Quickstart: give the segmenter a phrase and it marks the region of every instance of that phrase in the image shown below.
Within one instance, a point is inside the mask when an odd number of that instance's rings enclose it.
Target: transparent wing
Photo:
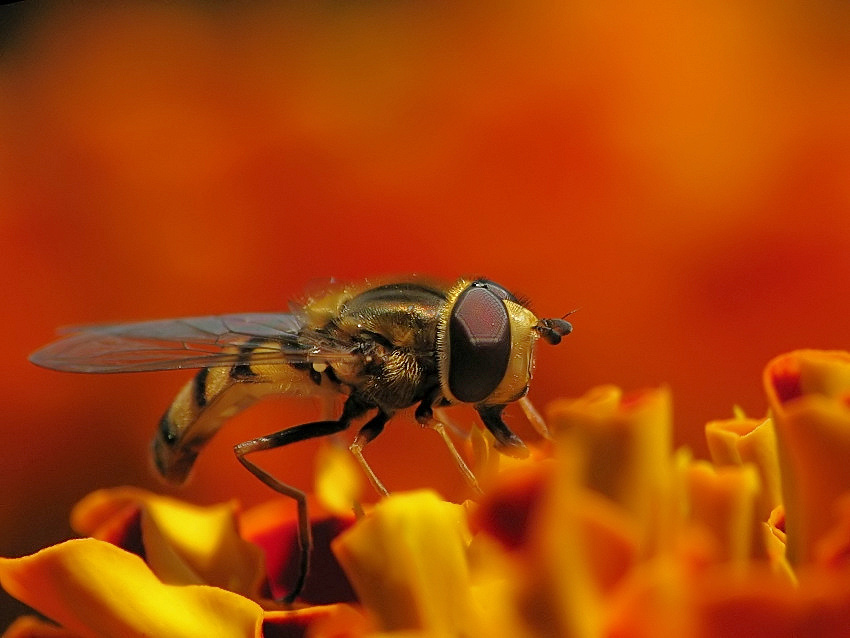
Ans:
[[[355,347],[349,342],[342,342],[322,332],[306,328],[298,317],[292,314],[252,313],[75,327],[69,335],[38,350],[30,356],[30,361],[40,366],[61,371],[92,373],[134,372],[191,368],[228,366],[246,362],[250,356],[250,363],[276,364],[288,362],[328,362],[352,357]]]

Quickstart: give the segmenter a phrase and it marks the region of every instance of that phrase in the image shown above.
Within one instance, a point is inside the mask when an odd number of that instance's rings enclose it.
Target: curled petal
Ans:
[[[410,493],[394,494],[377,504],[371,512],[333,542],[333,549],[350,579],[361,602],[375,614],[379,627],[385,631],[408,630],[427,630],[437,635],[479,635],[478,611],[471,593],[471,582],[466,553],[469,538],[464,507],[442,501],[433,492],[419,491]]]
[[[80,636],[131,638],[137,636],[172,638],[206,636],[253,638],[258,633],[263,610],[255,603],[243,597],[216,587],[202,586],[177,586],[162,584],[139,557],[100,540],[88,538],[68,541],[23,558],[0,560],[0,583],[9,593]]]
[[[508,553],[521,552],[520,560],[538,559],[549,564],[556,556],[571,551],[564,540],[569,533],[576,535],[577,554],[580,561],[588,566],[588,577],[594,587],[609,591],[631,568],[636,560],[635,525],[622,509],[595,492],[576,486],[565,492],[559,481],[565,479],[563,469],[557,465],[565,460],[559,457],[557,463],[545,463],[518,469],[503,475],[470,514],[470,523],[474,533],[487,535],[497,540]],[[575,530],[569,529],[556,532],[553,539],[542,533],[547,524],[561,529],[565,513],[570,513],[575,517],[570,521],[577,526]],[[572,567],[559,574],[565,577],[573,571]],[[569,558],[564,562],[573,564],[573,559]],[[552,540],[552,547],[545,546]],[[538,555],[530,558],[529,553]]]
[[[692,612],[692,591],[688,566],[668,555],[660,555],[651,560],[641,563],[630,575],[608,602],[608,608],[605,631],[597,634],[614,638],[654,638],[660,636],[697,636],[693,629]]]
[[[772,510],[781,503],[781,482],[775,429],[772,418],[760,419],[737,418],[709,422],[705,429],[708,446],[715,465],[739,465],[750,462],[758,471],[761,487],[757,500],[757,518],[762,521],[766,520]]]
[[[797,584],[797,578],[787,558],[787,536],[785,532],[785,518],[784,507],[779,505],[770,513],[767,522],[763,524],[762,537],[769,562],[774,572],[782,575],[792,584]]]
[[[553,471],[548,474],[536,516],[529,546],[527,586],[519,598],[526,620],[534,635],[547,634],[570,636],[597,636],[602,631],[606,596],[613,591],[636,564],[640,550],[641,528],[626,509],[598,492],[584,486],[588,463],[583,450],[562,430],[556,434],[557,443]]]
[[[792,566],[816,560],[818,542],[836,525],[836,500],[850,490],[850,408],[847,399],[850,389],[850,353],[807,351],[794,352],[777,358],[768,364],[764,376],[767,393],[774,411],[782,480],[783,502],[786,514],[787,556]]]
[[[777,357],[768,363],[764,372],[764,384],[772,408],[777,411],[781,411],[784,405],[801,396],[818,394],[825,397],[836,398],[846,397],[850,389],[850,353],[842,351],[797,350]]]
[[[237,505],[232,503],[201,507],[133,488],[117,488],[96,491],[81,501],[72,512],[72,525],[78,532],[112,542],[122,539],[130,545],[129,549],[134,552],[131,529],[137,515],[142,549],[140,553],[160,579],[171,584],[210,584],[257,599],[265,575],[261,550],[240,536],[237,521]]]

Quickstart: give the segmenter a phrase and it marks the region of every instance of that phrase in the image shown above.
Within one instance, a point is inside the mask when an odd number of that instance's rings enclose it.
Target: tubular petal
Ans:
[[[231,638],[242,636],[252,638],[258,634],[263,610],[255,603],[236,594],[208,586],[171,586],[159,581],[140,558],[103,541],[88,538],[68,541],[23,558],[0,560],[0,582],[9,593],[80,636],[128,638],[136,637],[193,638],[197,636]]]
[[[781,503],[781,482],[775,428],[772,418],[760,419],[737,418],[709,422],[705,428],[706,438],[713,462],[719,466],[751,463],[757,469],[761,485],[761,489],[757,498],[757,510],[756,515],[760,521],[766,520],[774,508]]]
[[[850,353],[843,351],[797,350],[774,358],[766,366],[763,377],[766,391],[773,409],[781,410],[783,405],[803,395],[819,394],[825,397],[838,398],[846,396],[850,388]]]
[[[850,490],[850,408],[846,400],[850,390],[850,353],[804,350],[777,357],[765,369],[764,377],[767,394],[774,411],[782,479],[783,503],[786,517],[787,555],[789,562],[795,566],[815,560],[819,541],[832,529],[836,521],[835,504],[842,495]]]
[[[559,445],[564,446],[569,439],[584,457],[581,484],[599,492],[624,508],[642,528],[639,533],[640,552],[646,554],[656,551],[659,543],[667,542],[661,532],[669,526],[671,514],[665,505],[670,503],[672,484],[672,408],[669,388],[662,387],[624,395],[614,386],[602,386],[591,390],[579,399],[554,401],[548,408],[548,419]]]
[[[758,547],[758,553],[764,557],[765,553],[762,543],[755,545],[756,533],[761,528],[755,514],[755,501],[761,487],[755,468],[749,464],[716,468],[707,462],[697,460],[687,468],[684,478],[689,496],[690,520],[710,531],[718,544],[720,561],[727,561],[741,571],[745,570],[752,557],[754,547]]]

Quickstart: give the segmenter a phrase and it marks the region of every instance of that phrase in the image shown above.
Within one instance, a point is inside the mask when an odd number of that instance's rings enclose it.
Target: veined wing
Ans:
[[[38,350],[30,356],[30,361],[40,366],[61,371],[91,373],[135,372],[175,369],[228,366],[246,362],[249,356],[251,364],[276,364],[290,362],[324,362],[349,358],[355,349],[350,342],[344,343],[320,331],[305,328],[301,320],[294,314],[249,313],[77,327],[65,337]]]

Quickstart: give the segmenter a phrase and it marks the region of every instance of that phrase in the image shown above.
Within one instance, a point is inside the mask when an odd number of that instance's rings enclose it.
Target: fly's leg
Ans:
[[[350,421],[365,412],[369,407],[351,397],[345,404],[342,415],[338,421],[321,421],[298,425],[281,431],[238,444],[234,448],[237,459],[245,468],[261,481],[272,489],[296,501],[298,518],[298,538],[300,554],[299,560],[300,566],[298,577],[292,591],[281,601],[287,604],[292,603],[302,590],[308,572],[312,547],[312,535],[308,516],[306,493],[279,480],[246,458],[247,454],[276,448],[307,439],[330,435],[342,431],[350,425]]]
[[[523,397],[518,400],[519,405],[527,419],[532,426],[543,438],[551,440],[552,436],[545,421],[542,416],[527,397]]]
[[[477,406],[476,410],[485,426],[493,435],[497,441],[496,446],[499,451],[515,458],[526,458],[529,454],[528,449],[519,437],[509,429],[502,419],[502,413],[505,407],[504,405],[494,405],[490,406]]]
[[[295,426],[286,430],[238,444],[233,449],[240,463],[257,478],[272,489],[296,501],[298,521],[299,562],[300,566],[296,582],[291,592],[282,601],[288,604],[293,602],[303,587],[308,572],[312,547],[312,536],[309,520],[306,495],[303,491],[284,483],[247,459],[245,455],[253,452],[271,449],[306,439],[333,434],[346,428],[349,424],[341,420],[316,422]]]
[[[354,455],[370,482],[378,493],[384,497],[388,496],[389,492],[371,468],[362,453],[363,448],[372,440],[381,433],[390,416],[379,410],[378,414],[365,424],[359,431],[349,447],[350,452]]]
[[[415,414],[416,419],[421,425],[431,428],[439,435],[449,451],[453,459],[466,480],[477,496],[483,494],[475,475],[461,456],[446,430],[446,425],[444,421],[448,422],[441,410],[439,414],[439,419],[434,418],[433,412],[430,401],[425,400],[417,408]]]
[[[427,425],[439,435],[447,447],[451,455],[467,482],[474,491],[476,495],[481,496],[483,492],[480,487],[476,477],[472,471],[461,456],[453,442],[446,431],[446,427],[441,421],[433,420]]]

